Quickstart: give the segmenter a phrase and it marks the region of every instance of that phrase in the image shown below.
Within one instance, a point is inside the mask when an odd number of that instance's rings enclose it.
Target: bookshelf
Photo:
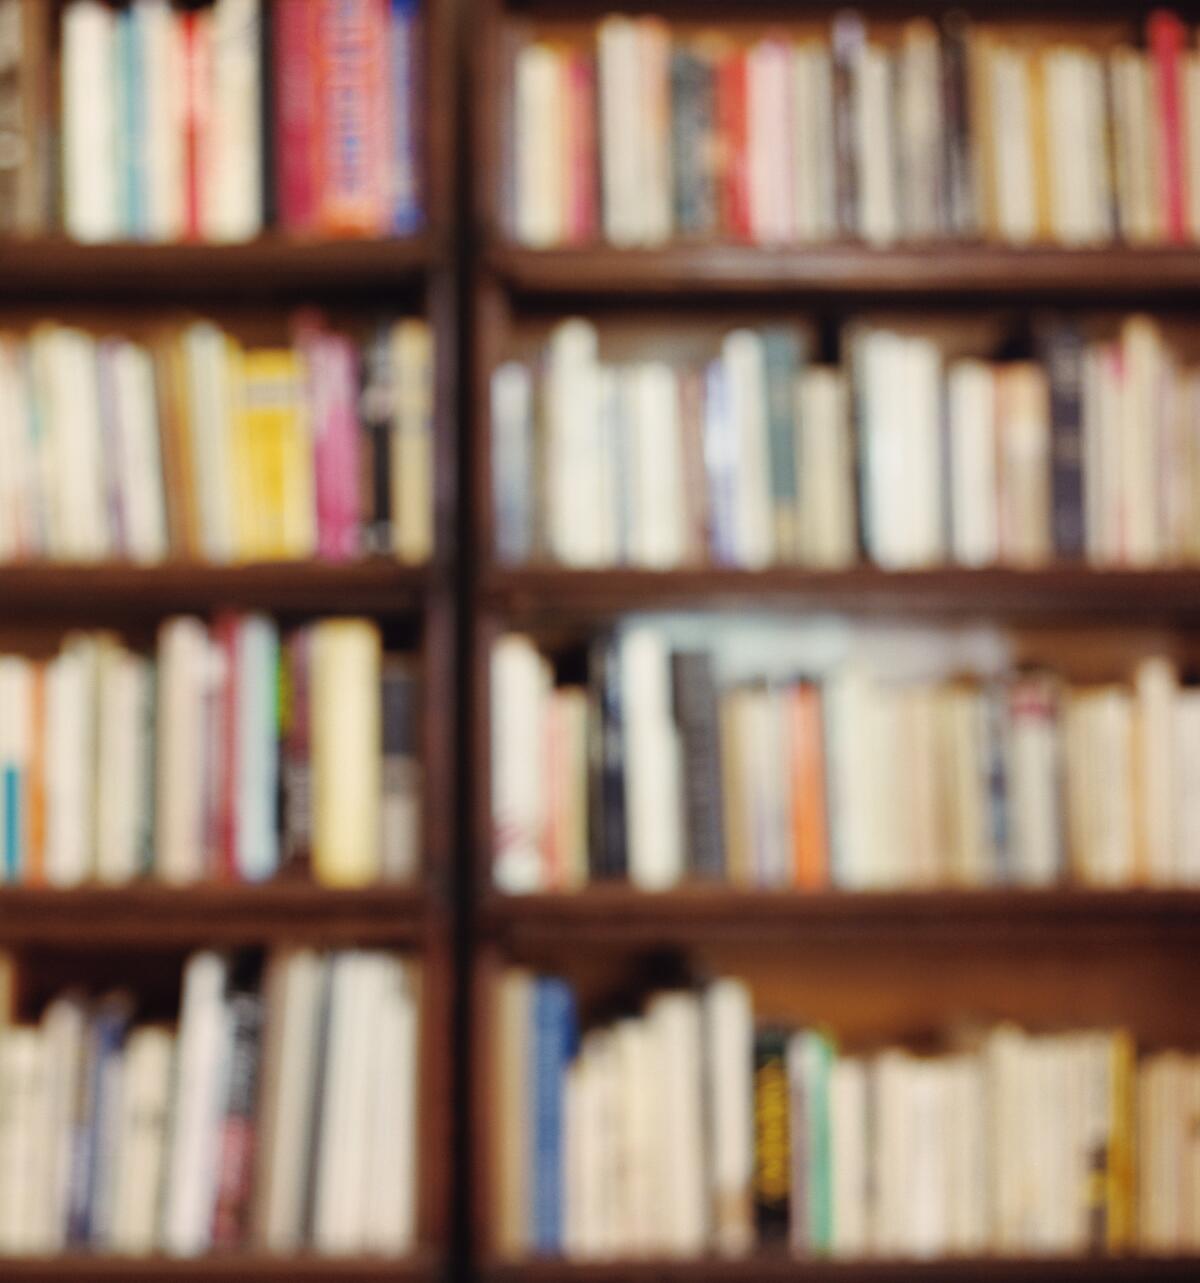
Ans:
[[[884,570],[868,565],[828,571],[775,565],[756,571],[717,567],[572,569],[542,558],[514,565],[500,561],[495,538],[490,373],[511,357],[530,360],[534,337],[565,317],[584,317],[620,338],[623,359],[655,356],[654,332],[798,316],[810,317],[827,361],[835,326],[872,308],[957,315],[1187,309],[1200,291],[1200,255],[1194,246],[1019,247],[973,240],[871,246],[846,241],[779,247],[681,240],[650,248],[619,248],[600,242],[532,249],[509,236],[506,206],[512,199],[512,58],[521,39],[539,36],[558,49],[609,13],[660,15],[688,30],[828,22],[834,9],[821,5],[564,4],[559,0],[481,0],[474,6],[475,252],[470,476],[473,562],[466,605],[470,622],[471,883],[474,939],[471,1071],[473,1244],[484,1280],[571,1279],[629,1283],[806,1276],[833,1281],[1167,1279],[1195,1274],[1195,1257],[1038,1258],[831,1262],[762,1249],[747,1257],[597,1261],[505,1256],[500,1244],[501,976],[510,964],[569,979],[581,1007],[603,1022],[646,988],[732,972],[745,977],[771,1013],[886,1041],[970,1010],[1030,1021],[1036,1027],[1127,1021],[1155,1039],[1194,1047],[1198,1031],[1180,998],[1179,981],[1196,963],[1194,890],[1007,889],[800,893],[685,884],[653,894],[602,882],[569,891],[506,895],[492,886],[491,646],[505,631],[520,630],[553,657],[625,619],[679,612],[729,621],[753,611],[788,617],[836,616],[874,623],[979,623],[1076,635],[1148,628],[1189,634],[1200,608],[1200,580],[1190,566],[1104,569],[1076,562],[1031,568]],[[1150,10],[1145,5],[1105,1],[1086,7],[1052,5],[1046,22],[1094,22],[1109,32],[1132,33]],[[979,2],[963,7],[974,17],[1021,23],[1024,8]],[[914,15],[914,7],[880,0],[860,6],[868,22]],[[1080,969],[1102,976],[1092,989]]]
[[[422,0],[418,155],[424,219],[416,234],[382,238],[290,234],[270,227],[245,242],[79,243],[62,234],[0,237],[0,304],[7,326],[48,318],[122,327],[153,327],[162,316],[226,315],[259,341],[279,341],[284,319],[300,307],[315,306],[356,328],[384,315],[426,319],[434,341],[432,469],[433,555],[420,565],[372,554],[341,562],[318,560],[223,564],[170,560],[152,565],[47,561],[0,563],[0,631],[7,651],[47,645],[71,629],[110,628],[146,644],[166,617],[190,613],[208,620],[221,610],[263,611],[287,626],[323,617],[364,616],[414,658],[421,685],[418,755],[423,784],[419,870],[412,882],[337,890],[297,876],[261,883],[82,885],[69,889],[22,885],[0,886],[0,947],[15,958],[16,1013],[34,1019],[49,1000],[76,986],[125,986],[159,1019],[176,1018],[183,961],[197,951],[379,950],[398,953],[419,966],[415,1249],[404,1256],[268,1252],[251,1246],[190,1257],[70,1251],[60,1255],[0,1258],[0,1276],[14,1280],[229,1280],[425,1281],[446,1278],[451,1251],[453,1099],[450,1087],[455,972],[452,948],[453,754],[458,462],[456,196],[456,6],[453,0]],[[65,0],[46,0],[52,34],[58,31]],[[263,0],[264,21],[283,7]],[[25,16],[44,12],[39,0]]]

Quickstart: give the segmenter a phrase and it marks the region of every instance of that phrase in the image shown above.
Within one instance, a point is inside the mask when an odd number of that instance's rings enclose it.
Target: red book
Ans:
[[[277,0],[272,13],[275,68],[274,129],[279,220],[282,227],[289,232],[311,232],[317,219],[317,128],[316,38],[318,6],[311,0]]]
[[[318,194],[320,230],[331,235],[382,235],[389,229],[390,97],[388,75],[390,20],[388,0],[309,0],[317,14],[317,96],[319,116],[318,147]]]
[[[568,237],[573,244],[584,244],[594,239],[598,229],[598,160],[596,130],[596,86],[594,61],[588,52],[576,49],[569,54],[566,73],[569,96],[566,171],[570,176],[570,193]]]
[[[185,233],[188,238],[196,239],[202,236],[206,179],[209,157],[211,126],[212,46],[211,35],[211,13],[207,11],[191,11],[181,14],[185,88],[184,101]]]
[[[1158,125],[1161,196],[1167,239],[1178,242],[1186,239],[1186,181],[1183,157],[1183,134],[1181,100],[1181,57],[1186,44],[1186,29],[1177,15],[1165,10],[1156,10],[1147,21],[1147,37],[1153,60],[1159,118]]]
[[[742,49],[726,54],[719,62],[717,79],[717,124],[723,168],[719,182],[721,221],[724,232],[735,239],[750,240],[750,221],[748,173],[746,87],[746,55]]]

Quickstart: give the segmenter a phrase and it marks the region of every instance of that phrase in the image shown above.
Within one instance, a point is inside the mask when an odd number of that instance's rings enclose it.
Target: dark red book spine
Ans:
[[[1161,196],[1167,239],[1178,243],[1186,238],[1186,183],[1183,154],[1181,75],[1181,60],[1186,41],[1186,29],[1177,15],[1166,10],[1157,10],[1149,16],[1147,27],[1148,42],[1154,61],[1159,119],[1159,145]]]
[[[720,183],[722,224],[727,235],[740,240],[748,240],[750,236],[747,139],[746,77],[746,56],[744,50],[737,50],[722,58],[718,73],[718,131],[720,138],[720,153],[724,159],[724,168]]]
[[[316,224],[318,187],[316,172],[318,150],[317,127],[317,87],[315,39],[317,6],[314,0],[277,0],[272,13],[275,65],[275,122],[276,190],[280,225],[289,232],[310,232]]]

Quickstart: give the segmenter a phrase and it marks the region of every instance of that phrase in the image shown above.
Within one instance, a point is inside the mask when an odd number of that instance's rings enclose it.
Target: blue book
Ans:
[[[421,229],[422,221],[420,128],[418,114],[423,92],[419,73],[423,64],[422,29],[419,0],[391,0],[390,42],[391,162],[392,226],[396,235],[411,235]]]
[[[565,1075],[576,1048],[578,1033],[574,993],[564,980],[542,977],[536,981],[533,1008],[532,1106],[533,1132],[531,1144],[533,1247],[537,1254],[552,1255],[560,1253],[563,1246],[564,1127],[563,1122]]]
[[[13,761],[0,762],[0,782],[2,786],[2,796],[0,800],[0,812],[3,816],[3,856],[4,880],[11,883],[19,881],[22,856],[21,849],[21,835],[23,828],[23,796],[21,772],[19,766]]]
[[[236,706],[236,735],[238,763],[236,819],[236,865],[239,876],[249,881],[265,881],[279,870],[279,846],[276,819],[278,787],[278,684],[279,644],[277,628],[269,616],[249,615],[240,622],[237,639],[239,678]]]
[[[143,239],[146,234],[146,139],[144,61],[144,22],[138,17],[139,7],[135,5],[123,10],[118,17],[117,56],[118,110],[117,117],[118,147],[120,171],[121,227],[131,239]]]

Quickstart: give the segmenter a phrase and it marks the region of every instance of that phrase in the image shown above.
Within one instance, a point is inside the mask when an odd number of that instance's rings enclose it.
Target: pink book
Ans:
[[[356,349],[346,337],[323,332],[310,317],[300,322],[299,342],[307,367],[310,411],[314,441],[315,481],[319,556],[329,560],[348,560],[359,555],[359,430],[357,414],[358,371]]]
[[[289,232],[309,232],[315,227],[317,212],[317,151],[316,5],[310,0],[277,0],[272,15],[276,78],[273,123],[280,225]]]
[[[1153,58],[1159,120],[1159,143],[1161,198],[1167,240],[1178,242],[1186,239],[1186,197],[1183,152],[1180,63],[1186,40],[1186,30],[1178,16],[1166,10],[1158,10],[1150,15],[1147,25],[1148,42]]]

